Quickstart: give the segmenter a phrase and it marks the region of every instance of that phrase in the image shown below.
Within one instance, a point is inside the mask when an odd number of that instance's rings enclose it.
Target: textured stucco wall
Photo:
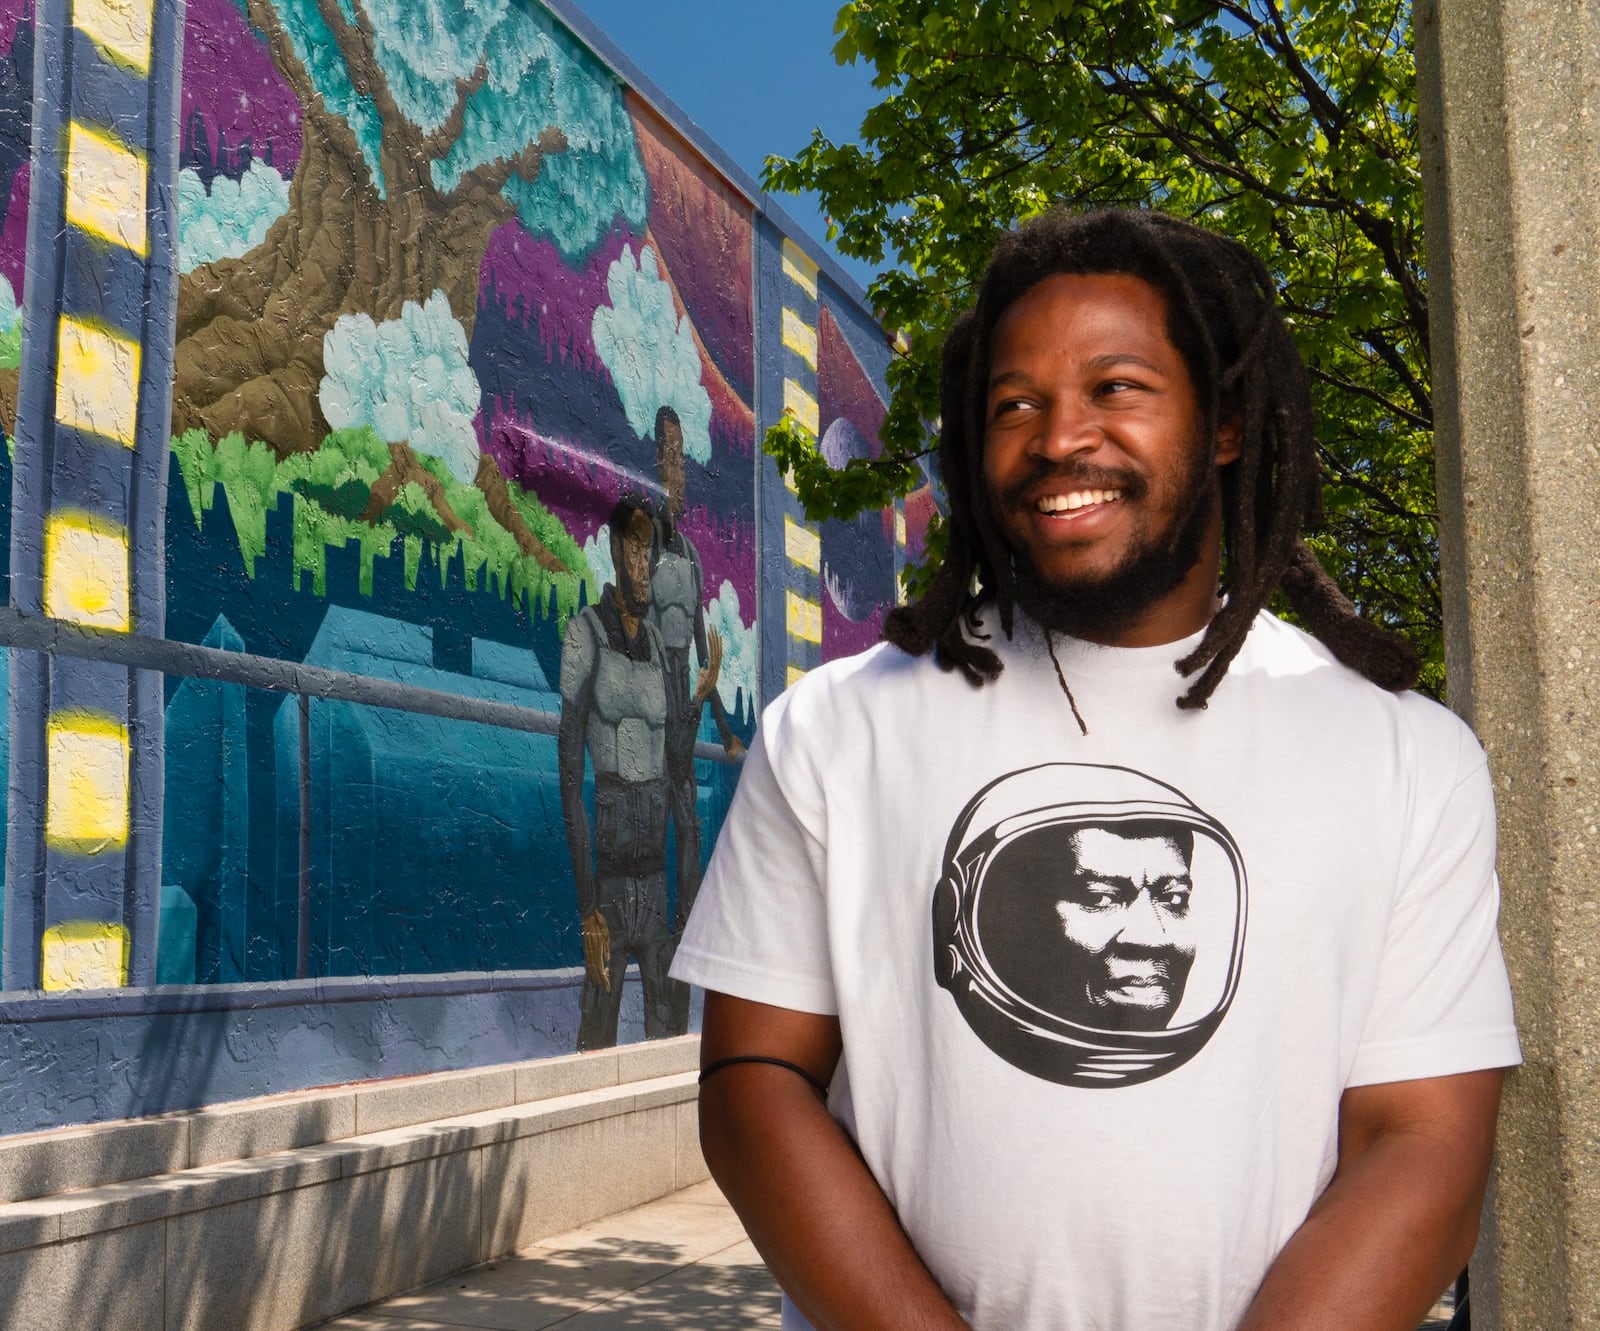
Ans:
[[[1600,1018],[1591,979],[1600,967],[1600,597],[1596,590],[1600,519],[1600,109],[1596,102],[1600,8],[1574,0],[1435,0],[1417,8],[1436,395],[1450,697],[1475,726],[1488,752],[1500,804],[1502,928],[1527,1063],[1508,1080],[1489,1215],[1473,1266],[1473,1325],[1527,1331],[1600,1327]]]

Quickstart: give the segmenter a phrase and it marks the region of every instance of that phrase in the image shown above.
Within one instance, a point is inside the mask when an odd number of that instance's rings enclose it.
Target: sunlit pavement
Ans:
[[[624,1328],[693,1328],[698,1331],[780,1327],[778,1288],[714,1183],[707,1182],[660,1200],[546,1240],[511,1257],[480,1266],[323,1325],[322,1331],[531,1331],[558,1326],[570,1331],[620,1331]],[[1451,1316],[1451,1300],[1445,1298],[1431,1312],[1421,1331],[1443,1331]]]
[[[471,1269],[326,1324],[323,1331],[449,1331],[459,1328],[524,1331],[560,1326],[565,1331],[619,1331],[623,1328],[694,1328],[698,1331],[719,1331],[780,1326],[778,1289],[715,1184],[707,1182],[660,1200],[546,1240],[515,1255]]]

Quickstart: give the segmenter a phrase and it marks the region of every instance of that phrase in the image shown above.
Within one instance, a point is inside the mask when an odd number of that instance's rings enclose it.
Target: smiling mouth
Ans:
[[[1043,495],[1034,502],[1034,509],[1041,514],[1058,518],[1068,519],[1080,516],[1121,500],[1124,492],[1120,489],[1090,489]]]

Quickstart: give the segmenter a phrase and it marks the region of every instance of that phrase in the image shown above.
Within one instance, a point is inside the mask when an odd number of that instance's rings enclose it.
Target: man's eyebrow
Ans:
[[[1076,885],[1082,887],[1094,883],[1109,884],[1137,891],[1138,883],[1130,876],[1077,869],[1068,879]]]
[[[1159,375],[1165,374],[1161,368],[1146,358],[1130,351],[1108,353],[1092,358],[1086,363],[1089,368],[1102,371],[1123,365],[1134,365]]]
[[[1002,385],[1012,383],[1032,383],[1031,377],[1021,370],[1016,369],[1005,371],[995,375],[990,378],[988,386],[990,390]]]

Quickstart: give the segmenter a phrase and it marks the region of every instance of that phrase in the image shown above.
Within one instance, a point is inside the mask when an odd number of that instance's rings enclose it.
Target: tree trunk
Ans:
[[[477,306],[482,258],[494,229],[513,215],[505,199],[472,189],[444,202],[417,177],[429,164],[398,164],[386,173],[388,197],[379,197],[362,162],[352,160],[325,135],[316,116],[303,120],[303,150],[291,188],[289,211],[249,255],[197,268],[180,281],[173,430],[204,428],[215,440],[235,431],[268,443],[279,457],[318,448],[330,429],[317,401],[324,372],[322,340],[340,316],[364,312],[378,322],[397,318],[407,300],[423,304],[435,290],[443,291],[470,338]]]

